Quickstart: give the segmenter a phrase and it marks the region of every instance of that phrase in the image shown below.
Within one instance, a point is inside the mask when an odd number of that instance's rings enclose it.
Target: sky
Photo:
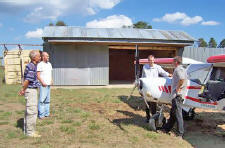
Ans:
[[[64,21],[68,26],[74,26],[94,28],[119,28],[125,25],[130,26],[139,21],[144,21],[152,25],[153,29],[170,30],[175,30],[184,31],[196,39],[204,38],[207,43],[212,36],[215,39],[218,45],[225,37],[225,0],[0,0],[0,44],[8,43],[23,44],[43,44],[42,37],[44,27],[48,25],[50,22],[54,23],[60,20]],[[42,47],[25,47],[24,45],[23,49],[29,48],[38,49],[42,49]],[[16,49],[16,46],[7,46],[8,49]],[[0,57],[2,54],[3,47],[0,46]]]

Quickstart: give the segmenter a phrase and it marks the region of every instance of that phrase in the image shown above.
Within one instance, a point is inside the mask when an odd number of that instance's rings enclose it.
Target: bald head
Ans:
[[[42,52],[42,60],[47,63],[49,60],[49,54],[46,52]]]

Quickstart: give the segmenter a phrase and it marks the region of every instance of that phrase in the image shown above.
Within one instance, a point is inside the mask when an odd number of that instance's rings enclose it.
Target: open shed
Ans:
[[[153,54],[158,58],[169,57],[173,57],[177,55],[181,55],[185,46],[191,46],[194,42],[194,38],[182,31],[170,31],[151,29],[118,28],[86,28],[67,26],[49,26],[44,29],[43,41],[44,39],[44,46],[43,50],[48,52],[50,55],[50,61],[53,67],[53,73],[54,85],[107,85],[110,83],[125,83],[134,81],[134,58],[136,46],[137,44],[139,49],[140,58],[147,58],[148,54]]]

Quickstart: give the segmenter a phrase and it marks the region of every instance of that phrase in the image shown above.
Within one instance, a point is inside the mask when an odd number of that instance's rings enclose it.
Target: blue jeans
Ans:
[[[49,116],[50,112],[50,86],[45,86],[47,87],[40,86],[40,95],[38,105],[38,117],[41,118]]]

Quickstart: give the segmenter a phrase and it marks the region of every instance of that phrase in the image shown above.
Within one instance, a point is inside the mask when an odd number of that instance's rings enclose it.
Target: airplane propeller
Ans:
[[[135,79],[134,86],[132,90],[128,99],[131,98],[132,95],[134,91],[139,85],[140,71],[139,58],[139,54],[138,45],[136,45],[135,54]]]

